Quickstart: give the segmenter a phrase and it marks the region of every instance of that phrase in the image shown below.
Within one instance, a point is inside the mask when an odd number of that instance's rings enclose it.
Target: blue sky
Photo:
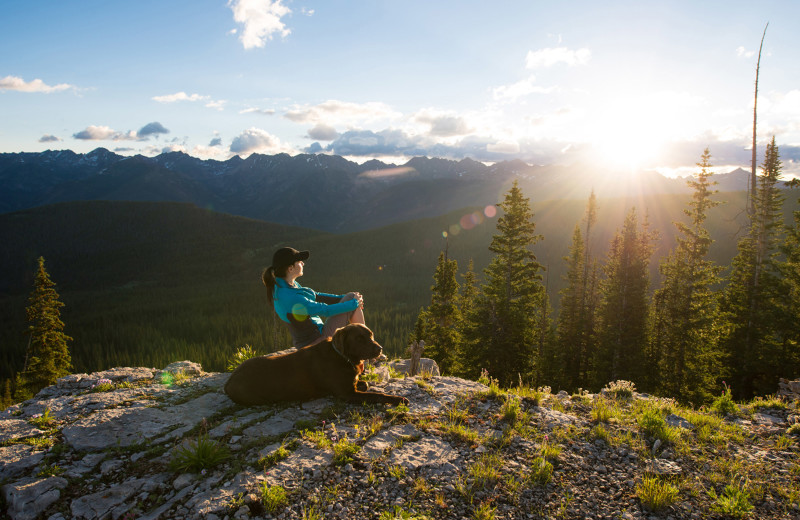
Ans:
[[[334,153],[359,162],[374,158],[400,164],[417,155],[486,161],[521,159],[531,164],[599,164],[620,168],[658,169],[667,174],[689,173],[708,145],[714,165],[723,170],[749,166],[756,55],[764,27],[769,22],[762,54],[759,101],[759,161],[766,141],[775,135],[787,174],[800,176],[800,37],[800,1],[591,2],[587,1],[422,1],[205,0],[73,1],[9,0],[0,9],[0,153],[68,149],[82,154],[100,146],[127,155],[179,150],[198,157],[223,160],[253,153]]]

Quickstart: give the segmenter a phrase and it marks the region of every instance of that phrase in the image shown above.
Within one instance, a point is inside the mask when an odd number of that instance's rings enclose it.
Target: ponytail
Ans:
[[[267,295],[268,299],[271,304],[273,303],[273,297],[274,289],[276,284],[276,280],[274,268],[270,266],[263,271],[262,276],[262,280],[264,284],[267,289]]]

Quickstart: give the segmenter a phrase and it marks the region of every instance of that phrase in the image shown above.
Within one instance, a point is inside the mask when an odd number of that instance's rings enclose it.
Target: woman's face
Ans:
[[[293,264],[291,271],[291,274],[295,276],[295,277],[299,277],[303,275],[304,262],[302,261],[298,261]]]

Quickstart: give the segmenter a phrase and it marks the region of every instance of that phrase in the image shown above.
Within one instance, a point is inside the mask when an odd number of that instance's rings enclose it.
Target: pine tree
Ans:
[[[595,327],[597,304],[597,289],[596,285],[597,269],[591,250],[588,238],[596,221],[596,198],[592,191],[584,219],[587,240],[585,240],[578,225],[574,228],[572,244],[568,256],[563,259],[567,262],[568,269],[565,278],[567,285],[561,292],[562,297],[556,333],[557,338],[555,352],[547,357],[553,365],[551,376],[564,388],[574,390],[587,384],[587,376],[591,369],[591,357],[595,349]]]
[[[487,369],[492,377],[496,378],[504,385],[516,384],[519,375],[527,377],[533,374],[540,335],[541,306],[545,295],[540,272],[543,268],[530,248],[543,238],[535,233],[535,226],[529,202],[515,181],[499,207],[505,213],[498,219],[497,228],[498,233],[494,235],[489,249],[494,255],[485,271],[485,282],[470,314],[466,327],[465,356],[472,376],[477,376],[481,369]]]
[[[625,219],[622,231],[612,239],[607,261],[603,268],[605,278],[601,284],[601,300],[598,316],[599,323],[598,344],[594,364],[594,384],[599,387],[611,381],[623,379],[640,384],[647,370],[645,363],[645,354],[648,336],[649,306],[648,298],[649,278],[649,262],[653,252],[653,242],[657,237],[656,233],[650,231],[647,219],[643,222],[640,232],[636,212],[633,207]]]
[[[793,214],[792,224],[786,228],[786,239],[781,249],[785,259],[778,265],[784,281],[784,296],[781,300],[781,311],[782,349],[781,358],[786,372],[792,374],[800,373],[800,210],[795,210]],[[800,187],[800,180],[794,179],[789,183],[792,188]]]
[[[654,294],[654,326],[650,364],[658,367],[657,376],[647,384],[658,389],[662,394],[685,399],[698,406],[709,399],[715,387],[715,378],[721,376],[721,368],[719,343],[722,331],[719,314],[717,295],[713,288],[719,281],[721,268],[707,258],[712,239],[704,225],[708,210],[721,203],[711,200],[713,183],[710,179],[710,152],[706,148],[699,163],[700,171],[686,183],[693,189],[693,197],[684,213],[689,219],[689,223],[675,222],[678,232],[675,247],[659,267],[663,284]]]
[[[782,322],[781,317],[782,280],[778,267],[779,244],[782,234],[782,212],[783,196],[777,185],[782,167],[774,137],[766,150],[754,204],[753,213],[747,233],[738,243],[737,256],[733,259],[730,278],[724,294],[723,309],[729,316],[730,334],[726,341],[726,349],[733,372],[732,380],[734,393],[738,398],[746,399],[772,392],[777,385],[778,374],[782,373],[781,356],[782,348],[779,327]]]
[[[0,399],[0,409],[4,409],[11,405],[13,402],[11,388],[11,379],[5,379],[3,386],[3,391],[2,396]]]
[[[432,293],[430,306],[419,315],[418,319],[421,336],[417,338],[425,341],[425,355],[437,361],[442,374],[452,373],[460,357],[460,345],[461,341],[460,332],[459,287],[456,277],[458,266],[456,261],[447,259],[443,251],[439,257],[434,277],[434,284],[431,288]]]
[[[43,388],[55,383],[57,379],[68,374],[71,367],[71,359],[67,343],[73,339],[64,333],[64,325],[60,317],[60,309],[63,305],[44,265],[44,257],[39,257],[38,268],[35,278],[34,289],[29,298],[29,305],[26,309],[27,318],[30,324],[27,332],[29,339],[23,371],[18,376],[17,390],[22,395],[33,395]]]

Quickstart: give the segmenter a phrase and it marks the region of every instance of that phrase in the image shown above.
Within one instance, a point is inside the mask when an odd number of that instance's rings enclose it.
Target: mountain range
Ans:
[[[500,162],[490,166],[470,159],[456,160],[416,157],[402,165],[388,164],[375,160],[360,164],[332,155],[251,155],[245,159],[236,156],[225,161],[204,160],[179,152],[164,153],[154,157],[117,155],[103,147],[78,155],[70,150],[0,154],[0,214],[59,202],[101,200],[188,202],[205,209],[281,224],[338,233],[373,229],[395,223],[442,215],[464,207],[489,205],[498,202],[514,179],[518,179],[525,194],[533,200],[587,199],[592,189],[600,197],[632,197],[666,193],[684,193],[688,191],[684,178],[667,178],[655,172],[642,172],[629,176],[593,165],[559,166],[530,165],[518,160]],[[715,177],[720,191],[746,190],[748,172],[739,169]]]

